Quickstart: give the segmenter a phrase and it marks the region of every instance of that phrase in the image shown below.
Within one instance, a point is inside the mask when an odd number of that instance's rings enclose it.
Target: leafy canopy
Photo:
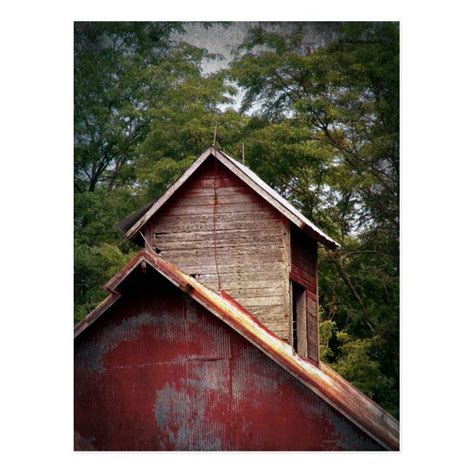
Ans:
[[[175,23],[77,23],[75,27],[75,317],[78,321],[106,295],[98,288],[136,252],[134,245],[125,241],[113,228],[119,220],[161,194],[212,141],[217,123],[217,145],[236,157],[241,157],[245,145],[245,163],[289,200],[307,216],[342,244],[342,251],[320,252],[319,266],[321,355],[340,373],[391,412],[398,416],[399,344],[399,36],[398,23],[334,23],[333,40],[321,46],[309,39],[305,23],[284,30],[276,25],[262,24],[250,30],[228,67],[211,75],[203,75],[202,61],[214,57],[205,50],[177,40],[187,24]],[[238,96],[243,97],[239,111],[232,105]]]

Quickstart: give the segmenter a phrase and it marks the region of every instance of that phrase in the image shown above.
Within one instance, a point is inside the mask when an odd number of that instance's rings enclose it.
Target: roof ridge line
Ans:
[[[224,151],[213,146],[209,146],[181,175],[151,206],[147,208],[141,216],[136,218],[137,211],[124,218],[116,227],[123,229],[126,237],[132,239],[136,237],[138,232],[148,221],[195,172],[206,160],[209,156],[213,156],[240,179],[265,201],[272,206],[291,222],[330,249],[337,249],[341,245],[333,239],[306,217],[288,201],[250,169],[228,155]],[[126,231],[127,223],[133,222]]]
[[[399,450],[399,422],[385,410],[325,364],[317,364],[297,354],[291,346],[277,336],[245,309],[241,309],[223,296],[216,293],[171,263],[145,250],[140,250],[117,274],[113,276],[105,286],[111,294],[82,321],[75,328],[75,337],[92,324],[122,296],[117,288],[141,262],[146,261],[159,273],[177,287],[184,291],[200,304],[263,352],[275,362],[281,366],[321,398],[383,446],[389,449]]]

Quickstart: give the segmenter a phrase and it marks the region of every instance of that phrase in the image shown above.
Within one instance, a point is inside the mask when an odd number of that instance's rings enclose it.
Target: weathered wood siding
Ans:
[[[306,288],[306,300],[307,318],[306,323],[308,356],[312,359],[318,361],[319,359],[319,324],[317,270],[317,246],[316,242],[294,226],[291,226],[291,265],[290,278]]]
[[[289,292],[288,221],[237,177],[211,158],[177,192],[153,217],[145,227],[144,234],[153,247],[160,250],[160,257],[173,263],[213,290],[218,290],[218,274],[220,278],[221,287],[281,338],[288,340],[290,307]]]
[[[381,450],[380,445],[241,336],[154,272],[143,273],[138,269],[121,289],[123,296],[102,318],[75,339],[74,417],[76,449],[111,450]]]

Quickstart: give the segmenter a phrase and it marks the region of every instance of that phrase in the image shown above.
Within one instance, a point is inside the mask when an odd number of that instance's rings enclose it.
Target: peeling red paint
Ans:
[[[144,261],[157,272],[146,272],[150,275],[154,273],[163,276],[176,287],[182,290],[185,288],[188,295],[254,345],[334,408],[338,410],[352,422],[384,447],[390,449],[399,450],[399,423],[393,417],[324,364],[317,364],[296,354],[291,347],[254,318],[250,313],[224,296],[215,293],[170,263],[146,251],[142,250],[119,272],[104,286],[112,295],[112,301],[105,300],[99,310],[95,310],[75,327],[76,338],[94,323],[115,304],[119,301],[121,292],[129,286],[131,276]],[[142,282],[143,288],[147,287],[152,294],[157,291],[155,286]]]
[[[156,272],[142,273],[138,270],[130,279],[122,297],[91,327],[81,333],[75,341],[75,429],[81,442],[77,449],[85,445],[100,450],[376,450],[384,448],[234,330],[172,285]]]

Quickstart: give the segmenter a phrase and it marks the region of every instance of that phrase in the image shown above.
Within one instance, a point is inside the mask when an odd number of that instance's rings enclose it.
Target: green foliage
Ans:
[[[80,320],[98,304],[106,295],[102,288],[103,284],[122,268],[134,253],[124,253],[114,244],[107,243],[91,246],[75,241],[75,277],[74,281],[75,297],[76,304],[74,318],[76,322]]]
[[[303,24],[286,33],[265,24],[253,29],[239,47],[231,64],[221,72],[204,76],[201,69],[202,60],[212,57],[207,51],[173,40],[173,33],[185,31],[185,24],[171,23],[76,23],[75,39],[75,317],[78,321],[105,296],[100,288],[137,250],[113,229],[122,218],[158,196],[213,142],[217,123],[216,144],[239,159],[245,143],[245,163],[302,211],[305,215],[342,244],[341,251],[320,251],[319,263],[321,356],[338,372],[398,417],[399,343],[399,31],[396,23],[342,23],[335,26],[336,39],[321,48],[308,43]],[[237,93],[244,93],[239,112],[230,106]]]
[[[398,241],[399,191],[399,61],[398,25],[393,23],[340,23],[336,40],[322,48],[307,47],[303,24],[285,35],[262,26],[254,29],[241,47],[227,74],[245,93],[241,110],[254,116],[247,127],[246,147],[251,167],[289,199],[310,218],[342,243],[342,251],[320,253],[320,303],[323,316],[320,331],[322,356],[347,378],[393,413],[398,415],[399,309],[399,245]],[[251,111],[255,104],[261,104],[257,110]]]
[[[345,198],[358,204],[357,213],[360,227],[379,223],[398,227],[398,183],[399,179],[398,138],[399,102],[398,79],[398,25],[390,23],[344,24],[337,39],[327,47],[306,52],[303,33],[300,28],[287,35],[278,35],[261,28],[255,29],[246,43],[241,46],[242,54],[234,61],[228,76],[246,91],[241,110],[248,110],[255,103],[261,104],[258,115],[278,124],[288,119],[311,130],[311,140],[314,147],[325,147],[333,152],[333,161],[326,180],[341,196],[341,204]]]
[[[378,336],[363,338],[352,336],[347,331],[337,331],[335,321],[326,320],[321,323],[320,332],[321,346],[321,356],[323,360],[330,362],[333,368],[342,376],[351,382],[364,393],[370,397],[383,403],[385,407],[397,417],[399,413],[397,392],[392,389],[395,383],[392,377],[385,375],[380,359],[380,353],[384,350],[383,346],[384,342],[383,338]]]
[[[354,385],[371,398],[384,400],[387,407],[398,416],[398,407],[392,402],[397,400],[384,398],[390,391],[394,381],[382,373],[380,363],[376,357],[377,351],[381,349],[382,339],[378,337],[359,339],[355,338],[344,332],[338,332],[336,335],[340,348],[341,355],[333,365],[334,369],[347,380],[351,380]]]
[[[192,152],[176,133],[176,126],[188,126],[189,114],[179,123],[174,120],[178,111],[183,115],[186,103],[199,104],[194,113],[197,117],[204,107],[202,103],[222,100],[227,89],[220,94],[211,91],[206,83],[199,86],[201,75],[200,64],[204,58],[211,57],[206,51],[184,43],[176,43],[171,40],[172,33],[185,31],[179,23],[96,23],[76,23],[75,28],[75,222],[75,318],[79,320],[105,296],[100,286],[126,262],[135,245],[124,241],[115,229],[115,225],[125,216],[142,206],[146,201],[159,195],[192,161]],[[198,92],[192,88],[199,84]],[[161,133],[157,141],[157,129]]]
[[[110,189],[116,185],[133,182],[133,173],[128,169],[136,156],[136,147],[148,135],[153,118],[157,115],[167,116],[169,122],[173,110],[183,105],[192,95],[189,88],[200,79],[200,64],[205,57],[212,57],[206,51],[184,43],[174,44],[171,39],[172,33],[184,31],[179,23],[107,23],[77,23],[75,29],[75,182],[77,191],[94,191],[97,185],[104,184]],[[177,86],[182,92],[188,88],[187,97],[176,92]],[[193,102],[201,103],[206,97],[198,97]]]
[[[334,336],[335,332],[335,323],[330,320],[321,320],[320,325],[320,356],[322,360],[327,361],[331,360],[334,356],[334,353],[330,346],[330,343]]]

